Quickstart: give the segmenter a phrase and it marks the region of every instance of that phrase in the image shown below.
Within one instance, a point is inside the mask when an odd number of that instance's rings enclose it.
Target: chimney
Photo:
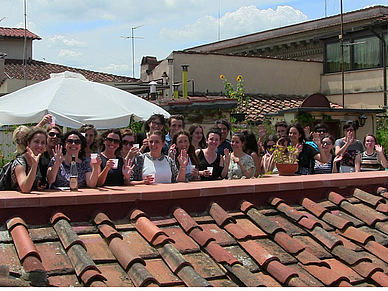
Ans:
[[[188,98],[188,69],[189,65],[182,65],[182,82],[183,98]]]
[[[172,99],[173,95],[173,88],[174,80],[173,63],[174,59],[172,58],[168,58],[168,65],[169,73],[168,73],[170,77],[169,84],[170,86],[168,95],[168,99]]]

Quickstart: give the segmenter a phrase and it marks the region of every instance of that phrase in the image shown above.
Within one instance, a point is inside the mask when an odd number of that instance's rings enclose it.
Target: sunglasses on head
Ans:
[[[132,141],[123,140],[122,143],[124,146],[130,145],[131,146],[135,145],[134,144],[134,142]]]
[[[118,139],[109,138],[105,138],[105,141],[112,143],[112,142],[116,144],[120,144],[120,140]]]
[[[67,138],[66,143],[70,144],[74,144],[78,145],[82,143],[80,139],[68,139]]]
[[[62,135],[59,133],[50,132],[49,131],[48,136],[52,137],[56,136],[54,137],[61,138]]]

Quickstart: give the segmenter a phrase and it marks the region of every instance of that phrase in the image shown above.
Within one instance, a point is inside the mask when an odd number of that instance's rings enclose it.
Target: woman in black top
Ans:
[[[133,166],[131,168],[131,161],[129,158],[128,161],[117,155],[120,153],[122,140],[121,134],[119,129],[109,129],[102,133],[100,137],[101,138],[100,142],[102,151],[100,155],[102,162],[101,167],[101,171],[98,176],[97,186],[103,186],[101,185],[111,186],[130,185],[130,176]],[[114,159],[118,159],[118,164],[115,168]]]
[[[300,123],[296,123],[290,125],[288,130],[291,146],[297,148],[299,153],[298,158],[298,163],[299,165],[298,169],[297,174],[304,175],[308,175],[313,173],[314,165],[316,159],[322,163],[327,163],[327,158],[321,144],[321,140],[318,133],[313,133],[313,141],[317,144],[319,151],[316,150],[311,146],[305,143],[305,135],[304,130]]]
[[[196,154],[198,157],[200,165],[199,166],[199,174],[202,180],[213,180],[222,179],[226,177],[228,172],[228,168],[223,166],[225,164],[229,164],[230,158],[229,150],[227,149],[224,150],[225,158],[216,152],[221,140],[221,131],[217,128],[213,128],[208,131],[207,136],[207,141],[208,147],[205,149],[197,149]],[[211,174],[207,167],[214,167]]]

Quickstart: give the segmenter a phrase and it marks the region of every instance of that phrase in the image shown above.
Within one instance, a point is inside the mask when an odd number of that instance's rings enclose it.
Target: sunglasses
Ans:
[[[54,137],[61,138],[62,135],[59,133],[50,132],[49,131],[48,136],[52,137],[56,136]]]
[[[134,144],[134,142],[132,141],[123,140],[122,143],[124,146],[130,145],[131,146],[135,145]]]
[[[68,139],[67,138],[66,143],[70,144],[74,144],[78,145],[82,143],[80,139]]]
[[[91,127],[89,128],[94,128],[94,125],[90,124],[84,124],[80,127],[82,128]]]
[[[105,138],[105,142],[106,141],[110,143],[120,144],[120,140],[118,139],[109,138]]]
[[[315,132],[320,133],[327,133],[327,130],[318,130]]]
[[[330,141],[323,141],[322,144],[332,145],[332,142]]]

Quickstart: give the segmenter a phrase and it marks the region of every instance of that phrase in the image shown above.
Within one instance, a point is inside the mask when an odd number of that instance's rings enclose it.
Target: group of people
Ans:
[[[350,120],[343,125],[344,136],[336,140],[329,133],[327,124],[323,123],[317,124],[311,132],[309,127],[304,128],[298,123],[288,125],[283,121],[278,122],[274,125],[278,136],[270,135],[263,141],[263,148],[265,152],[262,161],[262,168],[264,173],[271,172],[277,172],[274,160],[273,147],[290,145],[298,149],[298,175],[314,174],[355,172],[377,170],[385,170],[388,165],[382,146],[378,144],[377,138],[372,134],[367,134],[364,138],[364,143],[356,139],[355,134],[358,128],[358,124]]]
[[[217,120],[213,128],[209,129],[205,136],[204,129],[198,124],[192,124],[186,132],[184,115],[172,115],[167,121],[162,114],[154,114],[144,124],[144,132],[135,134],[131,129],[108,129],[99,134],[93,125],[87,124],[63,134],[61,128],[55,125],[42,128],[51,121],[51,115],[47,115],[35,127],[20,126],[12,133],[18,155],[12,164],[11,180],[13,189],[26,193],[32,190],[40,190],[50,187],[68,187],[70,179],[70,163],[75,155],[78,172],[78,187],[116,186],[144,184],[184,182],[200,180],[204,181],[224,179],[250,179],[269,172],[276,173],[276,162],[274,156],[274,148],[279,147],[286,149],[289,145],[297,149],[299,167],[297,173],[303,175],[317,173],[351,172],[387,169],[387,161],[381,147],[374,136],[369,133],[364,140],[364,144],[355,139],[356,124],[350,121],[344,125],[345,136],[335,141],[328,133],[328,126],[323,123],[316,125],[312,132],[298,123],[288,125],[284,122],[275,123],[276,135],[267,135],[264,127],[260,124],[258,140],[255,134],[247,130],[233,133],[229,141],[231,126],[227,120]]]

